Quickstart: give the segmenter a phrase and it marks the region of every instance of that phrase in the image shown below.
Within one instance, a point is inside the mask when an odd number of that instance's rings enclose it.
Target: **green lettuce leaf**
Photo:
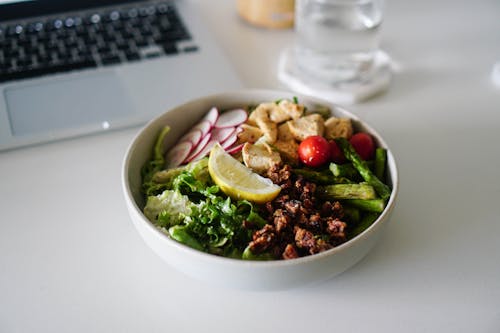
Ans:
[[[220,191],[219,187],[212,181],[208,169],[208,157],[175,169],[163,170],[163,165],[159,142],[163,142],[163,138],[159,138],[154,150],[155,159],[151,161],[144,169],[144,187],[147,198],[147,202],[144,211],[145,216],[159,228],[170,235],[173,239],[196,249],[223,256],[241,259],[243,251],[251,239],[251,231],[243,227],[243,223],[247,221],[259,227],[263,226],[266,222],[259,214],[257,207],[250,202],[245,200],[234,201]]]
[[[156,193],[160,192],[164,187],[153,181],[153,177],[155,173],[164,169],[165,163],[163,143],[166,136],[170,130],[170,126],[165,126],[160,132],[155,143],[152,154],[153,154],[152,159],[147,162],[142,168],[141,173],[143,184],[142,189],[146,196]]]
[[[172,190],[165,190],[162,194],[155,196],[149,196],[144,210],[145,216],[152,222],[161,227],[166,228],[180,223],[184,220],[185,216],[191,214],[192,204],[187,196],[182,195],[180,192]]]

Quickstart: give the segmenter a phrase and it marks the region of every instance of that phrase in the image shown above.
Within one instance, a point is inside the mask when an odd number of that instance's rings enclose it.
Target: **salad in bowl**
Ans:
[[[146,242],[162,257],[188,274],[200,277],[200,269],[209,280],[247,286],[285,286],[331,276],[344,270],[364,256],[374,243],[393,206],[397,190],[397,172],[392,154],[378,133],[349,112],[323,101],[274,91],[246,91],[205,97],[168,112],[149,123],[134,140],[125,159],[123,174],[125,194],[134,223]],[[316,272],[298,272],[301,266],[316,267]],[[224,274],[221,268],[229,265],[234,271]],[[281,276],[287,271],[294,272],[288,277]],[[251,271],[254,277],[243,276]],[[182,116],[192,111],[192,117]]]

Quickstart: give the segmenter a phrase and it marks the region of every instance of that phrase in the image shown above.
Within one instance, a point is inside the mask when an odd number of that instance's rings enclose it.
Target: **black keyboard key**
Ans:
[[[64,20],[64,26],[69,29],[71,29],[81,24],[82,23],[81,18],[77,17],[69,17]]]
[[[2,73],[0,76],[0,82],[5,82],[15,80],[28,78],[40,76],[46,74],[46,72],[45,72],[34,70],[30,71],[20,72],[15,72],[11,71]]]
[[[71,36],[64,40],[64,43],[67,48],[76,48],[79,44],[79,38],[74,36]]]
[[[104,44],[97,47],[97,52],[100,54],[106,54],[111,52],[111,49],[109,45],[108,44]]]
[[[158,53],[150,53],[146,55],[146,58],[149,59],[157,58],[161,56],[161,53],[157,52]]]
[[[88,25],[93,25],[97,24],[101,22],[101,15],[98,13],[94,13],[90,15],[83,21]]]
[[[96,67],[97,65],[95,61],[94,60],[82,59],[75,59],[77,60],[72,60],[59,63],[61,64],[54,65],[56,66],[50,69],[53,69],[55,73],[56,72],[62,72],[74,70],[79,70],[91,67]]]
[[[109,22],[119,22],[121,15],[119,11],[115,10],[113,11],[111,11],[106,17],[106,21]]]
[[[97,44],[97,35],[94,33],[89,31],[84,35],[80,36],[80,37],[83,41],[84,44],[89,47],[93,45]]]
[[[4,48],[4,57],[7,59],[14,59],[19,57],[20,55],[20,53],[19,48],[15,47]]]
[[[136,46],[139,48],[147,47],[149,44],[149,43],[148,39],[142,38],[136,40]]]
[[[44,23],[40,21],[36,21],[38,22],[33,22],[28,25],[26,33],[32,35],[37,34],[44,30]]]
[[[187,46],[183,48],[183,51],[189,53],[193,52],[197,52],[199,50],[198,46],[194,45],[190,45],[192,46]]]
[[[122,40],[118,40],[115,45],[117,49],[125,51],[131,48],[129,41],[128,41],[124,39],[120,39]]]
[[[49,64],[52,60],[52,58],[49,54],[43,53],[44,54],[39,54],[35,56],[35,58],[40,67],[44,67],[48,66],[45,64]]]
[[[103,41],[107,43],[116,41],[118,36],[119,36],[115,31],[111,31],[109,30],[102,34]]]
[[[157,12],[159,15],[163,15],[166,14],[171,10],[169,5],[165,3],[160,3],[162,4],[158,4],[156,10],[157,8]]]
[[[33,36],[33,43],[39,46],[42,45],[46,45],[50,39],[50,35],[44,32],[40,32]]]
[[[151,36],[153,35],[153,32],[151,27],[147,25],[141,27],[138,31],[140,35],[144,37]]]
[[[64,48],[60,48],[58,52],[54,53],[58,56],[57,57],[59,60],[68,61],[72,58],[72,53],[70,49]]]
[[[172,43],[166,43],[162,45],[163,49],[165,53],[165,54],[170,55],[178,53],[178,50],[176,45]]]
[[[141,8],[140,7],[138,11],[139,15],[137,16],[141,17],[145,17],[149,15],[147,9],[144,7]]]
[[[123,17],[126,19],[133,19],[137,17],[139,15],[138,10],[139,9],[133,8],[132,8],[123,13]]]
[[[33,67],[33,61],[31,57],[24,57],[26,58],[21,58],[17,59],[17,67],[28,70],[32,67]]]
[[[7,73],[3,73],[0,77],[0,82],[4,82],[13,80],[24,79],[32,78],[55,73],[59,72],[63,72],[91,67],[95,67],[96,66],[95,62],[85,60],[83,61],[77,61],[55,64],[46,64],[46,66],[30,67],[25,69],[21,71],[11,71]]]
[[[21,24],[16,24],[8,27],[6,31],[6,35],[9,37],[14,37],[12,36],[20,35],[24,30],[24,26]]]
[[[167,37],[173,42],[178,41],[189,40],[190,38],[189,34],[184,30],[175,30],[166,33]]]
[[[129,50],[131,51],[125,51],[125,55],[128,61],[135,61],[140,60],[140,56],[138,52]]]
[[[121,62],[121,60],[119,56],[115,54],[107,54],[109,55],[104,55],[101,57],[101,61],[103,65],[109,65],[116,64]]]
[[[115,32],[118,32],[123,30],[125,26],[124,25],[122,20],[117,20],[119,21],[113,21],[109,24]]]

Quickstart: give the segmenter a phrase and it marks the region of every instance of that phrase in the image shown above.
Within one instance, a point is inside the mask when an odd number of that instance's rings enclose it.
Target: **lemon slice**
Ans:
[[[230,155],[217,143],[211,150],[209,158],[208,167],[209,172],[213,180],[221,189],[224,193],[233,198],[238,200],[245,199],[257,203],[264,203],[273,200],[279,193],[281,188],[270,180],[255,173]]]

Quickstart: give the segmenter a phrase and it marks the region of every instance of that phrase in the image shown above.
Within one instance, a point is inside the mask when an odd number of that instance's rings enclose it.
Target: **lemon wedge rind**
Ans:
[[[220,144],[216,144],[212,149],[210,153],[208,165],[209,173],[216,184],[220,187],[223,192],[234,199],[241,200],[248,200],[257,203],[265,203],[273,200],[279,193],[281,188],[270,180],[254,172],[234,158],[221,147]]]

